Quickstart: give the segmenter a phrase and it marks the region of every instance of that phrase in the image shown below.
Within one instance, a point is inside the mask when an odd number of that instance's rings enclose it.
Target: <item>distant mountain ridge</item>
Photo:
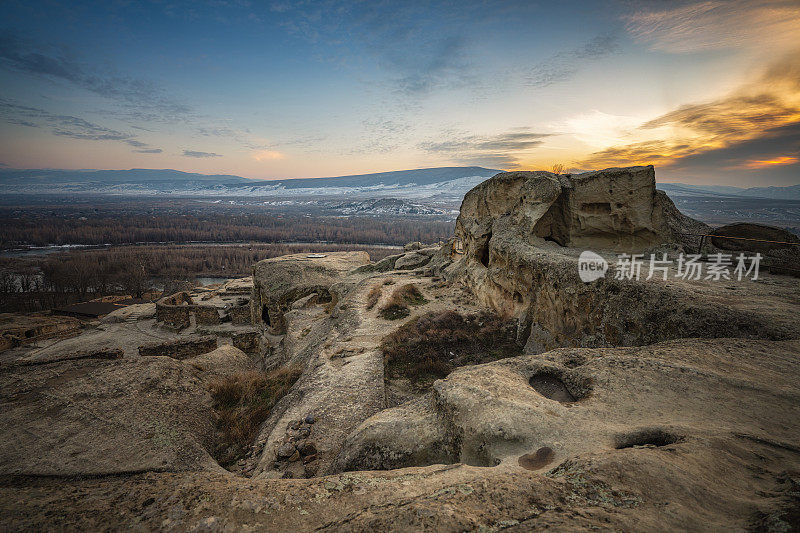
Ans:
[[[0,169],[0,185],[25,184],[37,183],[42,184],[67,183],[96,183],[111,184],[188,181],[230,183],[250,183],[255,180],[232,175],[210,175],[195,173],[190,173],[169,169],[94,170],[20,169]]]
[[[657,188],[664,191],[670,196],[710,196],[748,198],[756,198],[790,200],[800,200],[800,185],[758,187],[744,188],[731,186],[709,185],[695,185],[679,183],[658,183]]]
[[[501,171],[482,167],[470,166],[466,167],[439,167],[332,177],[259,180],[224,174],[211,175],[185,172],[169,169],[89,170],[25,169],[0,169],[0,194],[131,195],[174,195],[198,197],[209,196],[331,196],[354,195],[362,197],[390,197],[420,199],[440,197],[445,198],[460,198],[475,185]],[[746,188],[716,185],[696,185],[680,183],[658,183],[657,187],[672,197],[696,197],[700,196],[800,200],[800,184],[782,187],[756,187]]]
[[[256,180],[230,175],[208,175],[169,170],[138,169],[118,170],[0,170],[0,194],[135,195],[232,196],[300,196],[307,195],[332,196],[347,195],[370,196],[394,196],[406,198],[428,198],[443,195],[447,197],[462,197],[470,188],[501,171],[479,167],[439,167],[431,168],[323,178],[304,178],[269,180]]]
[[[469,176],[490,176],[503,171],[478,167],[436,167],[430,168],[376,173],[335,177],[313,178],[297,178],[278,180],[267,180],[258,182],[258,185],[271,186],[281,186],[287,189],[325,187],[370,187],[378,185],[384,185],[388,186],[427,185],[458,179]]]

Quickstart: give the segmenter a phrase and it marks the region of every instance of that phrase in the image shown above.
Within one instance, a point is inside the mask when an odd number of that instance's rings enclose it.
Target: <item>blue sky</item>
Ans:
[[[324,176],[447,165],[479,165],[493,168],[540,169],[559,163],[576,170],[630,164],[656,164],[659,180],[750,185],[800,183],[800,8],[796,1],[677,1],[637,0],[540,2],[467,1],[455,2],[236,1],[154,2],[26,2],[6,0],[0,10],[0,164],[13,168],[164,168],[262,178]]]

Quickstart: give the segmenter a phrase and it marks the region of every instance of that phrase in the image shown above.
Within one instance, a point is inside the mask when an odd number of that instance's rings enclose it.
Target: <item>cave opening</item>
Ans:
[[[483,266],[488,268],[490,260],[489,242],[493,234],[489,233],[486,238],[485,242],[477,251],[477,257]]]

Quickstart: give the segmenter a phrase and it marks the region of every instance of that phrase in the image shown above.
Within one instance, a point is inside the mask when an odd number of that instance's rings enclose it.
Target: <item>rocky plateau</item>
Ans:
[[[535,529],[641,531],[800,531],[800,285],[800,245],[784,231],[748,224],[717,231],[680,213],[665,194],[656,190],[654,167],[629,167],[572,175],[532,172],[499,173],[465,194],[452,239],[433,245],[409,243],[401,253],[373,263],[365,252],[290,255],[257,262],[252,277],[169,295],[154,303],[132,306],[85,325],[76,336],[9,343],[0,355],[0,524],[3,530],[346,531],[527,531]],[[656,257],[695,254],[707,268],[716,254],[761,253],[758,278],[684,279],[673,263],[662,276],[617,279],[613,270],[620,253]],[[587,284],[578,276],[581,253],[590,249],[610,265],[606,275]]]

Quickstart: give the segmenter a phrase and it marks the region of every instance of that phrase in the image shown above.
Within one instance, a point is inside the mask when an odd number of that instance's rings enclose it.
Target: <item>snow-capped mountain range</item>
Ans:
[[[322,178],[308,178],[261,181],[230,175],[208,175],[188,173],[171,170],[155,170],[141,169],[106,171],[100,170],[78,171],[44,170],[0,170],[0,194],[50,195],[106,195],[206,197],[253,197],[342,196],[366,198],[389,197],[412,199],[449,198],[460,198],[471,188],[501,171],[479,167],[441,167],[370,174]]]
[[[459,199],[472,188],[500,171],[481,167],[438,167],[431,168],[334,177],[269,180],[255,180],[233,175],[208,175],[164,169],[98,170],[27,170],[0,169],[0,195],[16,194],[29,195],[103,195],[136,196],[223,197],[270,197],[345,196],[349,198],[399,198],[415,200],[446,199]],[[672,197],[696,197],[700,196],[800,200],[800,185],[781,187],[757,187],[747,188],[713,185],[695,185],[679,183],[660,183],[656,186]]]

